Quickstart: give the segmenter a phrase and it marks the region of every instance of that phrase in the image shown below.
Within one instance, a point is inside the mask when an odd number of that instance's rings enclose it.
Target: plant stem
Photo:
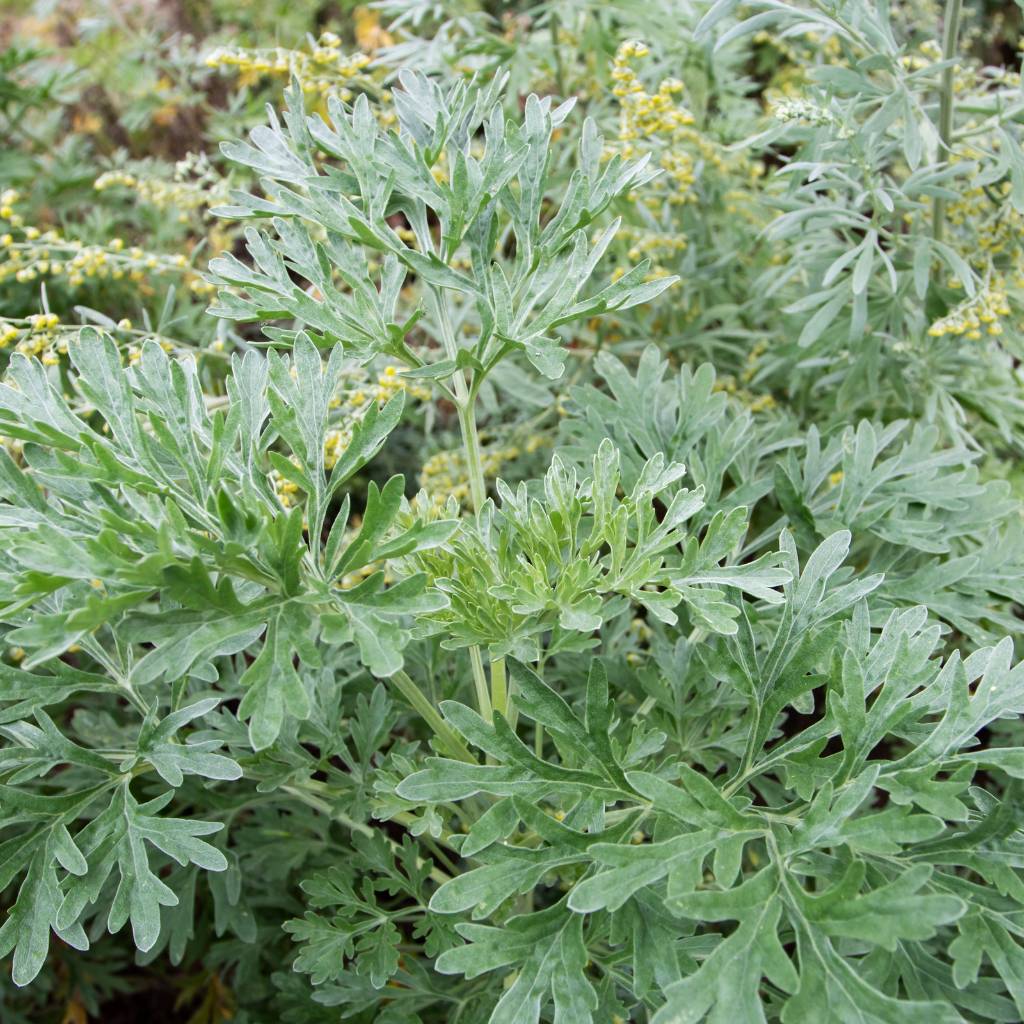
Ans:
[[[466,394],[460,398],[457,407],[467,464],[467,470],[471,501],[473,512],[478,514],[486,498],[486,490],[483,473],[481,449],[475,415],[475,394],[468,393],[459,371],[455,379],[457,395],[460,390]]]
[[[953,62],[957,54],[958,39],[962,10],[962,0],[947,0],[943,20],[943,44],[942,57],[949,65],[943,68],[941,79],[938,134],[942,151],[948,161],[953,124],[955,66]],[[933,238],[938,241],[942,239],[945,215],[945,199],[936,196],[933,208]]]
[[[340,810],[332,806],[330,802],[307,791],[299,785],[281,785],[280,791],[295,797],[325,816],[343,825],[352,831],[360,833],[370,838],[374,837],[376,833],[373,827],[355,820]]]
[[[478,516],[486,497],[486,487],[483,472],[480,442],[475,415],[476,388],[467,389],[461,369],[455,375],[458,415],[466,458],[470,495],[473,512]],[[479,710],[483,718],[488,722],[492,721],[493,713],[483,666],[481,651],[478,645],[473,645],[470,650]],[[504,714],[506,709],[503,697],[500,709]],[[498,707],[496,689],[493,707]],[[492,661],[492,687],[494,687],[493,676],[493,665]]]
[[[471,503],[474,514],[478,515],[487,497],[482,465],[481,449],[475,414],[476,388],[467,388],[462,370],[457,370],[454,378],[458,415],[466,459]],[[489,696],[480,647],[474,644],[469,651],[472,666],[479,710],[481,715],[487,722],[491,722],[493,717],[492,704]]]
[[[538,722],[535,725],[534,752],[539,759],[543,759],[544,749],[544,725]],[[542,649],[541,654],[536,669],[536,674],[543,679],[543,674],[548,655],[546,650]]]
[[[472,511],[478,515],[486,499],[486,487],[483,472],[481,448],[475,413],[475,408],[478,380],[474,381],[473,386],[468,386],[462,369],[457,369],[453,377],[453,385],[460,428],[465,453]],[[472,645],[469,650],[480,714],[488,722],[492,721],[493,714],[479,645]],[[437,289],[431,291],[441,332],[443,346],[448,357],[454,360],[458,353],[458,347],[443,294]]]
[[[357,821],[332,806],[330,802],[304,790],[300,785],[285,785],[280,787],[280,791],[293,796],[331,820],[336,821],[351,830],[372,838],[380,833],[371,826]],[[417,857],[417,866],[430,865],[430,877],[440,885],[450,880],[450,876],[427,860]],[[397,851],[401,848],[395,841],[385,835],[385,840],[392,849]]]
[[[504,657],[491,658],[491,697],[494,711],[501,713],[504,717],[509,718],[509,704],[505,661]]]
[[[480,444],[475,415],[476,387],[468,388],[463,369],[456,369],[452,379],[461,432],[467,463],[471,500],[474,512],[478,513],[485,499],[486,492],[483,477]],[[434,287],[430,292],[441,336],[441,341],[447,357],[456,361],[459,350],[443,291]]]
[[[469,648],[469,654],[472,667],[479,711],[481,715],[489,724],[493,717],[492,707],[480,649],[476,644]]]
[[[403,670],[399,670],[390,678],[409,703],[432,729],[437,737],[442,747],[449,755],[466,762],[475,763],[475,759],[455,731],[443,718],[412,678]]]

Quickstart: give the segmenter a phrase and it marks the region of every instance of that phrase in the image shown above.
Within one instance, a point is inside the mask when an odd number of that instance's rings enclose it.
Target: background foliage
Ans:
[[[7,3],[0,19],[0,509],[0,953],[0,1018],[6,1021],[368,1022],[1010,1022],[1024,1017],[1021,607],[1024,603],[1021,453],[1024,442],[1024,165],[1018,7],[998,4],[722,1],[269,3],[99,2]]]

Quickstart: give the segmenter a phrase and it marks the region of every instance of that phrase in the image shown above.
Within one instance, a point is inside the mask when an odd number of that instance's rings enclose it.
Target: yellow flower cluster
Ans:
[[[380,15],[378,11],[365,6],[358,6],[352,11],[353,29],[356,43],[360,50],[366,53],[372,53],[378,49],[393,45],[394,40],[390,33],[380,25]],[[326,33],[321,38],[321,43],[325,45],[337,38],[331,33]]]
[[[771,61],[772,73],[770,80],[764,91],[764,97],[771,104],[787,97],[798,97],[806,90],[808,83],[808,68],[814,66],[823,56],[829,65],[844,65],[848,63],[843,57],[839,38],[833,34],[823,39],[815,32],[806,32],[800,40],[795,37],[784,38],[771,32],[761,30],[752,37],[754,44],[774,50],[779,58]]]
[[[761,197],[755,188],[744,188],[740,189],[730,189],[723,193],[724,207],[726,214],[739,216],[748,223],[760,228],[765,227],[771,218],[771,214],[760,202]]]
[[[38,356],[45,365],[55,365],[59,363],[60,357],[67,354],[67,343],[63,340],[58,341],[58,336],[51,328],[49,321],[45,327],[30,327],[27,331],[19,332],[20,339],[15,350],[20,354],[28,356]]]
[[[179,210],[177,221],[184,224],[189,222],[189,212],[196,211],[211,203],[208,194],[188,183],[167,182],[160,179],[140,177],[121,171],[109,171],[99,176],[94,183],[94,188],[98,191],[105,191],[117,187],[129,189],[135,192],[140,199],[162,209],[171,208]]]
[[[137,247],[126,247],[122,239],[114,237],[104,245],[86,245],[77,239],[64,237],[54,228],[44,230],[31,225],[24,225],[23,218],[13,210],[13,203],[0,203],[0,217],[11,229],[0,234],[0,282],[13,277],[18,282],[27,283],[43,278],[63,278],[69,286],[76,287],[93,278],[142,282],[154,273],[184,272],[194,292],[205,293],[210,289],[189,267],[186,257],[180,254],[172,256],[154,254]]]
[[[785,61],[796,64],[802,63],[803,59],[797,46],[789,39],[761,29],[753,35],[752,41],[756,46],[770,47]]]
[[[919,45],[917,53],[908,53],[900,58],[900,62],[905,69],[912,72],[922,70],[942,60],[942,48],[937,40],[928,40]]]
[[[1003,334],[1024,287],[1024,215],[1015,206],[1012,181],[1006,180],[977,185],[968,175],[957,196],[945,204],[945,221],[950,230],[950,242],[984,282],[976,295],[967,297],[949,313],[931,324],[927,334],[933,337],[952,335],[974,340]],[[950,158],[952,163],[991,161],[993,154],[999,159],[1006,142],[998,132],[990,131],[985,121],[965,121],[962,129],[964,138]],[[904,216],[908,222],[929,216],[929,210]],[[963,282],[953,277],[947,284],[952,288],[963,288]],[[986,80],[982,88],[1002,85]]]
[[[1012,185],[1009,180],[985,187],[966,187],[955,200],[947,204],[946,215],[948,222],[958,228],[966,229],[969,233],[968,255],[976,264],[986,262],[988,258],[1007,255],[1017,256],[1024,238],[1024,214],[1015,209],[1011,197]],[[992,139],[993,149],[999,149],[999,139]],[[966,156],[971,159],[978,151],[972,150]]]
[[[326,431],[323,448],[325,468],[329,470],[336,465],[352,441],[352,430],[346,427],[340,426]],[[287,509],[296,503],[300,490],[298,485],[284,476],[277,469],[270,472],[271,483],[282,505]],[[301,465],[298,459],[293,457],[291,461],[297,467]]]
[[[614,58],[611,74],[614,84],[612,91],[620,105],[619,150],[625,159],[640,155],[642,148],[660,144],[659,163],[666,174],[661,177],[662,189],[670,188],[669,201],[678,204],[694,201],[692,187],[695,181],[695,161],[692,154],[682,146],[701,140],[700,134],[691,128],[695,120],[691,112],[676,101],[684,86],[677,78],[664,79],[655,93],[648,93],[630,62],[647,57],[650,51],[644,43],[632,40],[621,43]]]
[[[352,440],[352,433],[350,429],[342,427],[327,431],[324,442],[324,461],[327,469],[333,468],[347,449]]]
[[[389,364],[378,377],[372,392],[378,403],[382,404],[391,398],[399,391],[405,391],[412,397],[424,401],[431,399],[431,390],[416,381],[407,379],[399,375],[398,368]]]
[[[980,340],[983,332],[996,337],[1004,332],[1000,319],[1010,316],[1011,311],[1001,282],[997,277],[994,281],[987,283],[973,296],[968,297],[951,312],[933,323],[927,333],[933,337],[942,337],[946,335],[960,335],[972,340]]]
[[[38,357],[44,365],[57,365],[67,353],[69,342],[78,336],[82,326],[76,324],[61,323],[55,313],[38,313],[22,318],[0,318],[0,350],[8,348],[12,343],[17,342],[14,350],[19,354]],[[196,347],[134,327],[129,319],[123,318],[109,331],[124,350],[129,364],[135,363],[141,356],[143,339],[155,340],[167,352],[196,352]],[[214,346],[197,354],[206,354],[217,350]],[[135,338],[138,343],[124,344],[128,338]]]
[[[188,223],[191,215],[226,201],[229,195],[226,185],[215,172],[204,155],[191,155],[176,165],[173,177],[169,179],[151,175],[135,174],[122,170],[111,170],[100,175],[94,182],[95,191],[104,191],[114,188],[130,189],[142,200],[161,209],[177,209],[179,223]]]
[[[745,388],[739,386],[732,375],[723,375],[716,379],[713,390],[717,392],[723,392],[734,397],[753,413],[757,413],[774,409],[777,404],[774,396],[769,393],[764,393],[757,395]]]
[[[629,160],[649,154],[653,164],[663,171],[641,193],[630,197],[648,208],[661,230],[646,235],[634,234],[629,259],[647,255],[664,260],[670,269],[674,258],[687,246],[687,239],[673,211],[697,202],[697,171],[699,167],[713,194],[715,184],[723,179],[748,178],[754,183],[764,168],[740,152],[732,153],[696,127],[694,116],[683,101],[684,83],[673,77],[663,79],[653,93],[646,88],[634,65],[650,55],[647,44],[627,40],[619,46],[612,64],[613,93],[620,105],[618,137],[611,150]],[[652,269],[651,278],[667,276],[672,270],[656,265]],[[744,211],[749,220],[754,218],[753,212]]]
[[[687,243],[685,236],[641,230],[630,226],[621,228],[618,236],[631,242],[627,255],[629,260],[635,263],[645,257],[670,257],[686,249]]]
[[[251,50],[236,48],[220,48],[210,53],[205,60],[206,66],[214,69],[231,68],[240,74],[240,85],[253,84],[265,75],[296,78],[305,92],[325,94],[338,88],[353,84],[363,87],[376,84],[364,71],[373,59],[364,52],[347,54],[342,51],[340,38],[334,33],[327,32],[322,34],[317,44],[308,50],[293,50],[281,48]],[[341,95],[344,100],[351,98],[350,90],[342,88]]]
[[[620,141],[632,141],[658,135],[672,137],[679,128],[694,123],[693,115],[685,108],[677,106],[675,97],[683,92],[683,84],[678,79],[668,78],[662,81],[657,92],[653,94],[648,93],[640,81],[629,61],[649,56],[649,48],[639,41],[627,41],[620,45],[614,59],[611,75],[614,82],[613,93],[621,104]]]
[[[0,349],[5,349],[17,340],[15,351],[25,355],[41,355],[43,362],[49,366],[58,362],[58,356],[53,348],[59,321],[58,315],[51,313],[38,313],[19,319],[0,319]],[[67,347],[65,343],[60,346],[60,353],[66,353]]]
[[[30,326],[32,330],[42,330],[51,329],[57,326],[59,322],[58,315],[51,313],[41,313],[39,314],[34,314],[28,318]]]
[[[799,96],[806,90],[808,83],[806,68],[801,64],[782,62],[777,67],[772,75],[769,85],[765,89],[763,95],[767,103],[773,104],[782,99]]]
[[[132,366],[142,358],[142,344],[131,344],[126,347],[127,363]],[[151,339],[157,342],[164,351],[170,353],[174,351],[176,347],[174,343],[168,339],[159,337],[151,337]],[[130,321],[124,320],[120,324],[129,324],[127,328],[119,326],[120,331],[131,331]],[[184,351],[190,351],[194,352],[195,350],[189,346],[179,346]],[[142,332],[130,332],[141,336]],[[201,354],[210,350],[201,350]]]
[[[749,410],[754,413],[771,410],[776,408],[776,400],[771,394],[766,393],[756,396],[751,396],[747,397],[750,393],[742,392],[740,396],[742,400]]]
[[[300,491],[298,484],[284,476],[278,470],[272,470],[269,474],[268,478],[281,505],[286,509],[291,507],[297,502]],[[293,464],[298,465],[298,459],[292,458]]]
[[[910,72],[922,71],[942,61],[942,48],[938,40],[932,39],[921,43],[916,52],[909,53],[900,58],[902,66]],[[974,91],[978,86],[977,64],[971,61],[964,61],[954,66],[954,93],[961,94]],[[1011,88],[1019,88],[1019,74],[1005,71],[992,76],[992,85],[997,77],[1001,83]],[[971,51],[966,37],[961,40],[961,54]]]
[[[17,190],[9,188],[5,190],[0,196],[0,219],[8,220],[13,226],[20,226],[22,223],[22,217],[13,209],[21,197]]]
[[[469,479],[465,454],[461,449],[436,452],[423,464],[419,479],[420,486],[429,494],[434,505],[444,504],[451,496],[463,504],[470,496]],[[521,455],[521,449],[517,446],[495,447],[483,450],[481,460],[484,478],[492,478],[498,475],[505,464]]]

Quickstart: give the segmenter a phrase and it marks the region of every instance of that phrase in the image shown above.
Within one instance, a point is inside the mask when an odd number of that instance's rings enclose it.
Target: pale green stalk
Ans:
[[[493,708],[495,712],[501,713],[504,717],[509,718],[509,704],[505,662],[505,658],[491,658],[491,692]]]
[[[475,396],[467,393],[464,399],[460,399],[457,407],[467,464],[467,471],[471,501],[474,512],[479,512],[486,498],[486,492],[482,464],[481,450],[475,415]],[[456,394],[467,391],[460,370],[456,376]]]
[[[957,54],[959,30],[962,12],[962,0],[947,0],[943,20],[943,41],[942,58],[949,64],[943,69],[941,78],[938,132],[941,152],[948,161],[953,124],[955,66],[953,62]],[[938,196],[934,199],[933,214],[933,236],[937,242],[942,238],[945,216],[945,200]]]
[[[441,716],[438,711],[412,678],[403,670],[399,670],[390,678],[409,703],[432,729],[446,752],[451,756],[467,762],[475,762],[474,758],[457,733]]]
[[[481,654],[479,646],[474,645],[469,648],[469,652],[478,704],[481,715],[487,722],[491,722],[493,717],[492,706]]]
[[[472,510],[478,515],[486,498],[486,486],[483,471],[481,448],[475,414],[476,387],[468,387],[462,370],[456,370],[453,380],[458,416],[466,460]],[[490,722],[495,708],[507,717],[509,710],[504,658],[491,661],[491,694],[488,698],[480,646],[475,645],[469,649],[480,714]],[[446,354],[450,359],[456,359],[458,350],[444,298],[435,290],[432,294]]]

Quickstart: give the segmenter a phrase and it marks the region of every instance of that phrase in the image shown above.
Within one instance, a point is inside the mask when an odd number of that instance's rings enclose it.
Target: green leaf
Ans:
[[[301,629],[301,612],[289,613],[282,608],[269,620],[263,645],[256,657],[241,676],[238,683],[246,689],[237,711],[240,719],[249,721],[249,739],[254,750],[264,750],[277,740],[286,716],[304,719],[310,714],[309,697],[294,664],[297,650],[304,646],[304,641],[294,632]]]
[[[220,702],[219,698],[208,698],[171,713],[158,722],[154,721],[144,726],[137,745],[139,755],[149,762],[170,786],[182,786],[184,775],[196,775],[211,779],[230,781],[241,778],[242,770],[235,760],[213,752],[218,745],[217,741],[189,742],[182,743],[176,739],[176,734],[186,725],[209,714]],[[126,761],[121,770],[129,770],[132,764]]]

